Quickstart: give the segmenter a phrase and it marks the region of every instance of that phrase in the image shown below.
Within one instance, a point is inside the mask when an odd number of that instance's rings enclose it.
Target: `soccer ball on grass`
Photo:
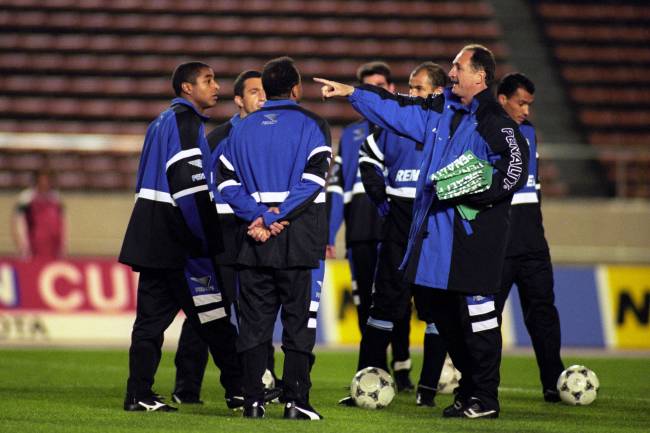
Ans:
[[[557,383],[557,387],[561,400],[565,403],[571,405],[586,405],[590,404],[596,399],[598,390],[600,385],[597,377],[595,373],[587,367],[580,365],[572,365],[562,372],[559,377]]]
[[[455,388],[458,387],[461,374],[454,366],[449,356],[447,356],[441,372],[439,381],[437,389],[437,394],[452,394]]]
[[[355,402],[358,407],[369,409],[380,409],[386,407],[393,399],[395,395],[395,388],[394,381],[390,374],[382,369],[374,367],[366,367],[356,373],[351,382],[350,393]]]

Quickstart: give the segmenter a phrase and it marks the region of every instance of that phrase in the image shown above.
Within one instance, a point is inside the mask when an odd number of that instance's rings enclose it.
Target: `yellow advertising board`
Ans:
[[[650,348],[650,267],[607,266],[602,273],[600,284],[601,306],[603,306],[603,321],[610,341],[608,341],[610,347],[623,348]]]
[[[346,260],[327,260],[326,264],[325,287],[323,296],[328,298],[327,302],[330,310],[329,318],[334,320],[335,325],[331,327],[327,337],[328,342],[354,346],[358,346],[360,339],[357,311],[352,298],[352,283],[349,265]],[[412,346],[422,346],[425,326],[424,322],[418,321],[414,308],[411,322],[411,335],[410,340]]]

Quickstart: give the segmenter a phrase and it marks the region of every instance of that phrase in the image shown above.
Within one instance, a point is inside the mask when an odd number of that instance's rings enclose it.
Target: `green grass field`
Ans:
[[[296,431],[349,433],[454,432],[650,432],[650,360],[646,358],[564,358],[567,364],[582,363],[596,371],[602,386],[598,398],[591,406],[578,407],[544,403],[539,390],[535,360],[529,356],[505,356],[502,364],[501,401],[502,413],[498,420],[466,420],[441,418],[441,408],[451,403],[451,395],[438,396],[436,409],[415,406],[413,393],[398,395],[388,408],[376,411],[336,406],[337,399],[344,396],[356,363],[356,353],[319,350],[313,372],[312,404],[326,417],[322,422],[284,421],[281,405],[269,405],[266,419],[253,421],[241,419],[241,413],[227,410],[219,387],[216,368],[209,366],[202,396],[206,403],[202,406],[182,406],[177,413],[126,413],[122,407],[128,359],[125,350],[0,349],[0,432],[139,432],[211,432],[291,432]],[[171,392],[174,374],[173,353],[166,352],[157,374],[156,391],[167,395]],[[415,353],[415,371],[419,371],[420,357]]]

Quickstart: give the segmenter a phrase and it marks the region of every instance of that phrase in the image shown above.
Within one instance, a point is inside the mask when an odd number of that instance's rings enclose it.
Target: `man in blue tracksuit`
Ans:
[[[310,377],[320,295],[318,282],[322,283],[322,267],[327,239],[327,220],[324,189],[331,156],[329,127],[325,121],[297,104],[302,94],[300,75],[291,58],[283,57],[269,61],[263,69],[262,79],[267,101],[261,109],[249,115],[234,127],[218,166],[217,186],[222,197],[232,208],[236,215],[249,223],[238,256],[240,290],[239,294],[240,332],[237,347],[241,355],[244,372],[244,417],[261,418],[265,415],[261,377],[267,364],[267,343],[272,335],[274,322],[280,307],[283,327],[282,348],[285,353],[283,377],[285,407],[284,418],[318,420],[322,418],[309,403]]]
[[[422,290],[429,298],[436,326],[446,344],[454,365],[461,371],[462,377],[454,403],[443,411],[444,417],[497,418],[499,413],[498,390],[501,353],[501,335],[493,297],[499,290],[509,228],[509,213],[512,194],[524,184],[527,178],[528,148],[515,122],[510,119],[489,91],[488,85],[494,78],[496,67],[492,52],[480,45],[474,44],[463,47],[454,60],[449,75],[452,87],[439,96],[428,100],[394,95],[379,89],[362,86],[356,89],[343,84],[321,79],[323,97],[347,96],[355,109],[370,120],[385,128],[424,143],[424,156],[416,188],[413,221],[403,264],[406,280],[429,289]],[[438,200],[432,174],[454,161],[468,150],[493,166],[491,187],[482,192],[446,201]],[[481,209],[476,218],[471,221],[462,218],[456,207],[459,203]]]
[[[368,136],[360,151],[359,157],[361,176],[368,195],[385,218],[383,239],[380,245],[368,325],[361,341],[358,370],[371,365],[386,369],[386,348],[390,342],[391,332],[395,322],[405,319],[410,321],[411,309],[411,296],[414,296],[419,318],[427,323],[424,340],[424,358],[416,398],[417,405],[435,406],[434,400],[437,385],[446,355],[446,349],[434,323],[429,304],[421,301],[418,290],[412,293],[411,284],[404,280],[403,272],[399,268],[406,250],[411,223],[417,182],[423,155],[423,144],[376,127],[375,133]],[[447,75],[440,66],[432,62],[425,62],[414,69],[409,78],[409,96],[427,98],[442,93],[447,84]]]
[[[200,396],[201,387],[208,358],[208,346],[193,329],[187,318],[183,324],[175,358],[176,378],[172,400],[179,404],[202,403]],[[224,144],[234,126],[250,113],[260,108],[266,100],[261,80],[261,73],[253,70],[247,70],[238,75],[233,84],[234,101],[239,111],[228,121],[218,126],[208,134],[207,139],[212,156],[211,169],[223,152]],[[214,259],[221,277],[223,293],[231,304],[236,302],[236,259],[239,248],[238,229],[243,222],[235,216],[230,206],[224,202],[212,184],[211,185],[217,211],[220,221],[221,232],[224,248]],[[273,372],[273,347],[270,341],[269,369]]]
[[[362,335],[367,325],[372,297],[371,296],[378,256],[378,247],[383,235],[383,219],[366,193],[359,169],[359,150],[367,136],[373,132],[374,126],[366,118],[344,127],[339,144],[339,149],[330,173],[327,190],[327,201],[329,216],[328,258],[335,258],[335,238],[343,220],[345,220],[345,239],[352,277],[352,298],[357,310],[359,328]],[[409,376],[411,365],[409,348],[410,316],[405,313],[405,317],[395,321],[392,333],[393,369],[398,391],[414,389]],[[360,66],[357,72],[358,83],[377,86],[394,93],[395,89],[389,66],[385,62],[373,61]]]
[[[516,72],[503,77],[497,89],[497,99],[509,116],[517,123],[522,134],[528,142],[530,151],[528,178],[526,185],[514,194],[512,200],[510,236],[506,255],[502,281],[502,290],[497,294],[496,305],[501,314],[513,283],[517,285],[525,323],[531,338],[540,372],[543,396],[546,401],[555,402],[560,400],[556,387],[557,379],[565,367],[560,357],[561,339],[561,332],[558,312],[554,304],[553,274],[549,248],[544,235],[541,208],[541,193],[538,175],[537,141],[534,126],[527,120],[530,108],[534,101],[535,85],[524,75]]]
[[[219,222],[214,203],[210,197],[208,183],[210,153],[204,132],[205,110],[215,105],[219,88],[212,69],[203,63],[192,62],[179,65],[171,78],[176,97],[167,110],[148,126],[139,166],[136,187],[136,200],[118,259],[140,273],[137,298],[137,309],[129,354],[129,373],[124,409],[128,411],[173,411],[177,410],[162,402],[152,390],[154,375],[160,361],[163,333],[182,308],[195,330],[208,345],[215,363],[221,369],[221,382],[225,389],[227,405],[232,408],[243,405],[241,383],[242,373],[235,347],[237,333],[229,318],[230,305],[223,296],[213,258],[222,248]]]

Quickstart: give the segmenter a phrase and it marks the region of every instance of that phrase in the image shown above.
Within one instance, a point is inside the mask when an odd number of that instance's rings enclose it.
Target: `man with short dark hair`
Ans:
[[[186,319],[183,324],[175,358],[176,378],[172,400],[179,404],[203,403],[200,398],[201,387],[208,358],[208,348]],[[223,144],[233,127],[250,113],[260,108],[266,100],[261,81],[261,72],[253,70],[246,70],[237,76],[233,84],[234,101],[239,111],[228,121],[216,127],[207,137],[208,145],[212,154],[210,168],[214,168],[214,164],[223,152]],[[235,216],[231,208],[221,198],[215,188],[213,194],[220,220],[221,232],[224,248],[215,258],[221,281],[222,292],[230,304],[236,305],[236,258],[239,247],[238,231],[242,221]],[[273,353],[269,357],[270,362],[269,369],[273,372]],[[273,351],[272,341],[269,349]]]
[[[372,290],[377,262],[379,244],[383,237],[383,219],[366,193],[359,170],[359,150],[365,139],[375,128],[367,119],[362,119],[345,127],[342,132],[337,155],[334,160],[327,189],[328,193],[329,225],[328,258],[335,258],[335,239],[342,222],[345,218],[345,240],[352,278],[352,299],[357,309],[358,323],[362,336],[367,326],[372,298]],[[398,391],[408,391],[414,388],[409,376],[411,363],[409,348],[410,314],[394,323],[391,333],[394,375]],[[359,66],[356,74],[359,84],[366,84],[381,87],[391,92],[395,91],[390,68],[386,63],[379,61],[372,61]]]
[[[243,405],[241,394],[241,369],[235,351],[236,329],[230,322],[228,301],[223,299],[213,258],[222,248],[219,223],[214,204],[210,197],[207,181],[210,153],[204,133],[205,110],[215,105],[219,89],[212,68],[200,61],[180,64],[173,73],[172,81],[176,96],[170,107],[148,126],[137,176],[135,205],[126,231],[119,259],[139,273],[136,317],[133,329],[129,354],[129,373],[124,409],[128,411],[173,411],[177,410],[162,402],[152,389],[155,372],[159,364],[164,331],[182,308],[193,327],[208,344],[215,363],[221,370],[221,383],[225,389],[226,404],[232,408]]]
[[[461,371],[462,375],[454,403],[443,410],[443,417],[496,418],[499,414],[498,387],[500,379],[501,339],[497,311],[494,304],[495,294],[499,292],[509,226],[509,213],[512,194],[524,184],[527,176],[528,148],[514,121],[508,117],[489,90],[489,85],[495,74],[496,66],[492,52],[480,45],[473,44],[463,47],[454,60],[448,75],[453,86],[435,98],[426,100],[395,95],[370,86],[353,87],[319,78],[314,79],[324,84],[322,91],[324,97],[347,96],[355,109],[378,125],[423,143],[425,147],[422,168],[417,182],[413,218],[403,265],[406,280],[422,287],[423,302],[430,304],[437,329],[444,340],[454,365]],[[440,196],[445,190],[438,190],[441,170],[449,168],[463,170],[463,162],[470,158],[485,168],[486,188],[470,190],[455,197]]]
[[[283,380],[284,417],[288,419],[320,420],[322,416],[310,405],[309,392],[311,387],[310,372],[314,359],[313,354],[326,242],[326,216],[324,188],[331,154],[329,127],[323,119],[298,105],[302,92],[301,77],[292,59],[282,57],[267,62],[262,73],[262,80],[267,100],[262,108],[250,114],[234,127],[219,163],[217,180],[218,190],[237,215],[249,224],[237,258],[239,268],[239,284],[240,333],[237,345],[244,369],[244,417],[261,418],[265,415],[261,377],[267,362],[268,341],[272,335],[274,322],[280,309],[283,327],[282,348],[285,353]]]
[[[365,190],[381,214],[385,217],[384,238],[379,245],[378,260],[375,274],[374,287],[367,326],[360,343],[357,370],[372,366],[387,370],[386,353],[395,324],[403,320],[411,320],[411,296],[414,295],[419,318],[427,323],[424,340],[424,357],[416,400],[418,405],[433,406],[437,385],[445,358],[446,350],[433,321],[428,304],[419,302],[417,292],[412,294],[411,285],[403,279],[403,273],[399,268],[405,252],[411,223],[416,182],[419,176],[423,153],[423,144],[377,127],[366,139],[359,152],[359,167]],[[426,62],[413,69],[409,79],[409,95],[425,99],[441,94],[447,83],[447,76],[439,65],[432,62]],[[339,402],[346,405],[354,405],[354,400],[349,396]]]
[[[513,195],[511,213],[510,238],[507,249],[502,279],[502,288],[496,298],[496,306],[501,315],[513,283],[517,285],[525,324],[531,338],[539,369],[544,399],[549,402],[556,402],[560,400],[556,385],[558,377],[565,368],[560,356],[561,342],[561,332],[558,312],[554,304],[553,274],[549,248],[544,235],[541,208],[541,191],[538,175],[537,139],[534,127],[528,118],[534,100],[535,86],[529,78],[520,73],[512,73],[503,77],[497,89],[497,99],[506,112],[519,126],[521,132],[528,142],[530,153],[527,184]]]

